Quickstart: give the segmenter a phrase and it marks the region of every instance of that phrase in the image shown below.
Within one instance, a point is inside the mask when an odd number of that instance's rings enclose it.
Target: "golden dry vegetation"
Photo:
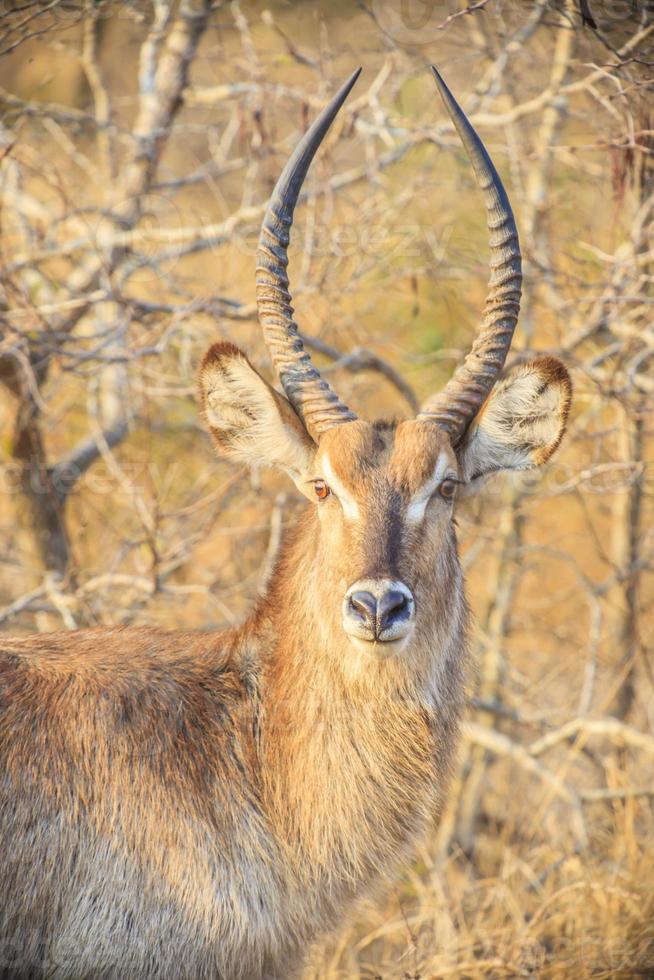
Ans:
[[[308,975],[317,979],[654,976],[654,745],[652,468],[654,147],[651,104],[654,32],[652,5],[634,0],[489,0],[475,4],[397,0],[217,3],[190,61],[188,79],[167,74],[167,45],[178,8],[165,1],[62,3],[3,4],[0,49],[2,260],[0,384],[0,625],[12,633],[115,622],[218,627],[240,620],[256,596],[282,528],[301,506],[288,485],[268,472],[248,474],[215,459],[197,418],[193,372],[208,341],[227,337],[247,349],[258,368],[270,373],[255,317],[253,254],[267,193],[306,121],[357,63],[365,72],[312,169],[295,231],[291,270],[298,320],[318,363],[357,412],[405,416],[448,376],[472,339],[488,276],[483,208],[453,129],[445,117],[426,68],[436,62],[489,147],[510,191],[521,233],[527,285],[513,359],[545,350],[562,356],[574,375],[575,397],[568,439],[544,474],[495,482],[459,509],[459,534],[475,621],[470,709],[449,811],[406,875],[381,904],[364,910],[318,952]]]

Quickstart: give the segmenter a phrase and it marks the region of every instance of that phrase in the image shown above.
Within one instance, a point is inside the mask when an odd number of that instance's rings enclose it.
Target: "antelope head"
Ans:
[[[517,321],[521,291],[521,259],[517,230],[508,197],[486,149],[435,68],[436,85],[466,151],[484,197],[490,238],[491,276],[480,328],[470,352],[442,391],[430,397],[414,420],[398,422],[369,422],[357,418],[320,375],[304,349],[293,315],[287,270],[287,253],[295,205],[311,160],[360,73],[355,72],[311,126],[288,161],[274,189],[262,225],[257,258],[257,303],[263,334],[285,397],[260,377],[241,350],[229,343],[216,343],[206,353],[199,372],[199,388],[207,425],[218,450],[238,461],[282,468],[316,508],[318,519],[312,558],[321,598],[321,614],[332,631],[342,629],[353,646],[382,657],[401,653],[414,635],[436,630],[452,609],[452,595],[462,598],[452,510],[460,487],[471,487],[493,471],[526,469],[544,464],[556,449],[564,431],[571,395],[570,377],[562,363],[550,356],[534,359],[501,376]]]

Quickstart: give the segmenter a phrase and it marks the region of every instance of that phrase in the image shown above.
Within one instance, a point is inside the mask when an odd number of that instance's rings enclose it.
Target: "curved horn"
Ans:
[[[263,221],[257,252],[256,285],[257,307],[265,341],[269,349],[273,363],[286,395],[316,443],[322,432],[341,423],[357,418],[338,397],[312,364],[309,356],[304,350],[293,315],[287,270],[288,260],[287,253],[294,210],[303,182],[311,162],[328,129],[360,74],[359,68],[351,76],[317,118],[301,140],[285,166],[272,193]]]
[[[443,390],[428,400],[417,417],[432,420],[448,431],[453,444],[458,443],[491,390],[501,371],[510,347],[519,312],[522,279],[520,250],[517,229],[509,200],[498,174],[483,144],[436,69],[432,68],[437,87],[474,169],[478,185],[483,190],[490,236],[490,261],[491,273],[481,326],[470,352]]]

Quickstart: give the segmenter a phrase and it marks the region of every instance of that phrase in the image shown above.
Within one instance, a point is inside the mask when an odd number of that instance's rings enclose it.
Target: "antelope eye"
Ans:
[[[438,486],[438,492],[444,500],[451,501],[453,498],[456,491],[457,481],[452,478],[447,478]]]
[[[318,499],[323,500],[327,499],[330,495],[331,491],[328,485],[322,480],[318,480],[314,482],[314,488],[316,495]]]

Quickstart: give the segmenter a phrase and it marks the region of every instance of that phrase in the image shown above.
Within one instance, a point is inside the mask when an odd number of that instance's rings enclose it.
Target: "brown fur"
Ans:
[[[1,665],[0,750],[3,758],[0,833],[4,858],[0,866],[0,930],[5,950],[16,957],[15,977],[287,977],[316,933],[333,926],[348,905],[399,863],[439,806],[455,736],[460,699],[460,641],[444,652],[442,708],[408,665],[371,661],[354,681],[340,659],[353,654],[346,649],[324,650],[324,628],[308,600],[301,616],[290,614],[289,593],[309,599],[307,576],[315,577],[316,514],[310,513],[285,548],[272,592],[241,632],[196,634],[124,629],[55,634],[5,642]]]
[[[199,376],[208,423],[219,447],[237,458],[280,465],[313,503],[283,545],[268,593],[242,628],[224,633],[165,632],[148,629],[100,629],[3,641],[0,665],[0,977],[27,980],[248,980],[291,977],[317,935],[336,926],[354,903],[394,875],[441,809],[456,744],[463,689],[467,613],[450,503],[438,493],[439,475],[466,471],[465,456],[456,457],[445,434],[430,422],[348,423],[327,431],[316,448],[283,398],[258,376],[238,349],[220,345],[207,354]],[[415,624],[403,652],[389,655],[373,643],[367,651],[351,643],[341,624],[341,599],[352,582],[382,576],[401,579],[415,599]],[[329,468],[345,499],[316,500],[314,484]]]

